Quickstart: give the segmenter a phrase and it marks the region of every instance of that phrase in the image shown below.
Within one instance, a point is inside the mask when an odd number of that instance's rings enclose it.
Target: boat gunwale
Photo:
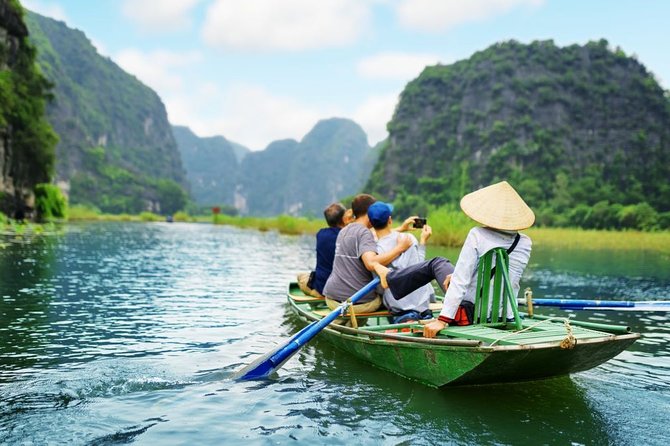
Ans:
[[[495,352],[522,351],[560,348],[561,341],[546,342],[534,344],[516,345],[485,345],[482,341],[472,340],[472,344],[467,343],[468,339],[421,338],[389,333],[384,333],[332,324],[323,329],[330,334],[349,338],[354,341],[369,344],[393,345],[399,347],[425,348],[434,347],[444,350],[465,349],[482,353]],[[641,333],[613,334],[601,332],[607,336],[577,340],[575,347],[580,345],[622,341],[641,338]],[[291,293],[287,293],[288,303],[297,311],[297,315],[305,318],[310,321],[316,321],[323,318],[301,307],[304,302],[293,301]]]

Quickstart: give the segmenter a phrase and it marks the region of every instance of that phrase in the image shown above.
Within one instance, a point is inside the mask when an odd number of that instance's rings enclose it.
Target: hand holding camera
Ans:
[[[414,218],[413,226],[415,229],[419,229],[424,227],[427,223],[427,219],[425,218],[415,217],[417,218]]]

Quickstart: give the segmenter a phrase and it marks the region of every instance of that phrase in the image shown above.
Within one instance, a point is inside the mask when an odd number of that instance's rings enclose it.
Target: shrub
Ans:
[[[659,214],[658,219],[658,225],[660,229],[666,230],[670,229],[670,212],[664,212]]]
[[[428,225],[430,225],[433,231],[430,243],[435,245],[452,246],[461,246],[469,231],[476,223],[459,210],[454,209],[447,206],[437,208],[433,208],[428,214]]]
[[[36,184],[34,191],[35,193],[35,207],[38,220],[45,221],[51,220],[55,218],[66,218],[67,214],[67,200],[60,190],[56,185],[46,183]]]
[[[162,217],[151,212],[146,211],[141,213],[140,214],[139,216],[141,221],[150,222],[161,221]]]
[[[631,205],[622,207],[618,214],[619,222],[622,228],[629,228],[649,231],[658,227],[658,214],[647,202],[642,202],[635,205]]]
[[[186,222],[191,220],[191,218],[188,213],[181,211],[174,213],[173,220],[176,222]]]
[[[101,219],[100,210],[92,206],[82,205],[72,205],[68,210],[68,220],[96,220]]]

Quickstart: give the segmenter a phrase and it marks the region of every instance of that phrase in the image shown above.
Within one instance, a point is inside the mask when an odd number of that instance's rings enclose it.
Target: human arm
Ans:
[[[378,263],[385,266],[389,264],[397,257],[411,247],[413,243],[411,238],[403,235],[399,235],[397,243],[390,251],[379,253],[371,251],[367,251],[362,254],[361,258],[366,268],[370,271],[374,271],[374,265]]]
[[[426,257],[426,243],[432,234],[432,228],[426,224],[422,229],[418,246],[417,245],[418,261],[423,262]]]
[[[411,226],[414,222],[414,220],[419,217],[415,215],[407,218],[403,222],[399,227],[393,229],[393,231],[402,232],[406,232],[412,229]]]
[[[444,322],[451,322],[456,315],[459,306],[476,277],[476,272],[479,260],[477,235],[474,231],[470,231],[460,252],[455,268],[445,292],[444,304],[439,318]]]

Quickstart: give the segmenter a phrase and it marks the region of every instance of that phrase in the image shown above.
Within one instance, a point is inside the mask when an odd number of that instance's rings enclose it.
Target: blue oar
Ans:
[[[284,363],[304,345],[319,333],[323,329],[338,317],[344,314],[349,306],[355,303],[361,298],[373,290],[380,283],[379,278],[375,278],[364,287],[354,294],[349,300],[344,302],[336,309],[322,319],[313,322],[301,330],[287,342],[256,360],[251,364],[245,367],[236,374],[235,378],[242,380],[260,379],[265,378],[273,372],[280,368]]]
[[[532,300],[533,306],[546,306],[559,307],[563,309],[572,309],[576,310],[583,309],[601,309],[605,310],[610,309],[614,310],[629,311],[639,310],[644,311],[670,311],[670,301],[625,301],[603,300],[567,299],[535,299]],[[525,306],[526,300],[520,298],[519,303]]]

